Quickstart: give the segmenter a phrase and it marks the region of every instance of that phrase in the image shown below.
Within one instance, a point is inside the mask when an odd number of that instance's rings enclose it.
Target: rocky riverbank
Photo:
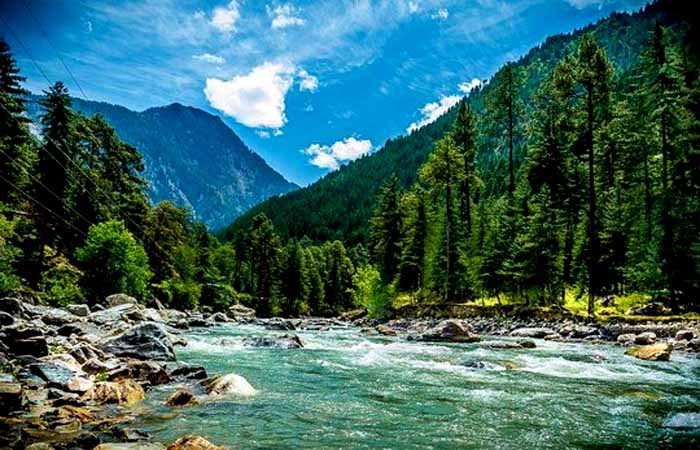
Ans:
[[[0,448],[129,450],[134,449],[221,449],[200,436],[185,436],[168,445],[151,441],[148,435],[130,425],[141,415],[149,413],[139,406],[155,386],[171,384],[173,393],[164,403],[172,408],[180,408],[226,396],[252,397],[258,392],[245,378],[233,373],[208,374],[203,367],[177,361],[175,346],[188,344],[181,334],[191,328],[212,326],[227,322],[259,325],[275,332],[267,336],[250,338],[243,341],[244,346],[296,349],[306,345],[295,330],[324,330],[334,327],[359,327],[364,333],[425,342],[452,342],[496,348],[527,349],[536,347],[538,339],[578,343],[611,343],[630,347],[628,354],[642,359],[669,360],[673,351],[700,352],[700,324],[694,321],[638,324],[581,322],[572,320],[549,321],[538,319],[478,318],[460,320],[402,319],[382,322],[350,315],[337,319],[259,319],[251,309],[236,304],[226,313],[203,314],[163,308],[146,308],[129,296],[118,294],[106,298],[102,306],[71,305],[64,309],[49,307],[15,298],[0,299]],[[484,335],[513,338],[480,343]]]

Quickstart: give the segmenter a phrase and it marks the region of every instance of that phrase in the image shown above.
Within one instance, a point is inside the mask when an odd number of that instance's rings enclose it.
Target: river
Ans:
[[[161,405],[173,387],[156,389],[149,396],[150,417],[140,425],[157,440],[168,442],[187,433],[197,433],[217,444],[237,448],[380,448],[403,449],[424,448],[525,449],[700,448],[700,359],[675,352],[671,362],[646,362],[622,355],[624,348],[610,345],[565,344],[538,340],[536,349],[504,350],[485,349],[479,344],[434,344],[411,342],[399,337],[367,337],[354,328],[297,332],[307,345],[302,349],[247,348],[239,344],[243,337],[282,334],[255,326],[223,325],[187,334],[189,345],[177,351],[180,360],[204,365],[210,374],[234,372],[245,377],[259,392],[252,398],[229,398],[175,410]],[[696,421],[694,428],[683,428],[683,423]]]

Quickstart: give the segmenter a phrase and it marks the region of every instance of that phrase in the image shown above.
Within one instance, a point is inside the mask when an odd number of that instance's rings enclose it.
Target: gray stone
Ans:
[[[254,309],[245,306],[240,304],[234,304],[229,308],[228,312],[228,316],[234,318],[250,318],[254,317],[256,313]]]
[[[6,312],[2,311],[0,311],[0,326],[7,326],[12,325],[15,321],[14,317],[10,314]]]
[[[657,338],[656,334],[652,332],[643,332],[635,337],[634,342],[635,344],[640,345],[650,345],[656,342],[656,338]]]
[[[694,338],[694,334],[693,330],[687,329],[682,329],[677,332],[675,336],[675,340],[678,341],[690,341]]]
[[[138,304],[138,302],[135,298],[125,294],[121,293],[116,293],[118,294],[113,294],[106,297],[105,301],[107,305],[111,307],[128,304]]]
[[[133,327],[118,336],[108,339],[97,346],[98,348],[106,352],[122,357],[130,357],[145,360],[165,360],[163,361],[175,360],[175,355],[172,343],[162,326],[154,323],[145,323]]]
[[[667,428],[680,429],[686,430],[695,429],[700,429],[700,413],[676,413],[669,417],[665,420],[663,426]]]
[[[550,328],[538,327],[525,327],[514,330],[509,334],[516,337],[539,338],[543,338],[548,335],[554,334],[556,332]]]
[[[90,310],[87,304],[71,304],[66,307],[67,310],[71,313],[77,316],[82,317],[86,317],[90,314]]]
[[[276,348],[287,349],[294,349],[303,348],[304,346],[303,342],[299,336],[294,334],[292,335],[285,335],[277,338],[275,337],[253,337],[244,339],[243,344],[247,346],[254,347]]]
[[[618,335],[616,341],[621,344],[626,344],[631,343],[635,341],[636,335],[631,333],[624,333],[626,334],[622,334]]]
[[[416,340],[423,341],[464,342],[462,343],[476,342],[480,340],[480,336],[472,332],[470,327],[466,322],[459,320],[444,320],[434,327],[427,330],[418,336]]]

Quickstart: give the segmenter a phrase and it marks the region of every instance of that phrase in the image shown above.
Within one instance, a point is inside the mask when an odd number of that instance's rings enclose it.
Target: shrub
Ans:
[[[368,265],[358,269],[353,277],[355,300],[357,304],[365,308],[370,318],[383,318],[389,315],[389,309],[391,301],[391,289],[382,285],[379,271],[374,266]]]
[[[202,289],[201,284],[190,280],[184,280],[178,277],[174,277],[164,281],[156,286],[162,294],[170,307],[182,310],[193,310],[198,308]]]
[[[44,302],[58,306],[64,306],[73,303],[80,303],[84,301],[84,297],[79,285],[82,272],[72,265],[64,255],[49,247],[45,247],[44,254],[48,262],[48,268],[42,272],[39,287],[40,292],[39,296]]]
[[[84,246],[78,249],[76,253],[77,259],[84,271],[83,284],[85,291],[91,298],[101,299],[111,294],[120,292],[140,298],[146,297],[148,290],[148,283],[152,275],[149,269],[147,256],[143,247],[126,228],[122,221],[111,220],[90,227],[86,241]]]
[[[16,260],[20,255],[20,250],[11,243],[15,236],[15,228],[16,222],[8,220],[5,216],[0,215],[0,296],[4,296],[20,288],[21,280],[16,274],[13,266]]]

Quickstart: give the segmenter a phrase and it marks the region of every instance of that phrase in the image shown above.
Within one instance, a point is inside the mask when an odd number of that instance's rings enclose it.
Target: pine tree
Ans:
[[[402,198],[401,203],[404,216],[402,223],[401,256],[399,265],[398,282],[398,289],[408,291],[414,291],[421,288],[423,281],[423,268],[425,261],[425,249],[427,234],[427,221],[424,194],[419,189],[406,193]]]
[[[577,51],[574,68],[574,78],[583,90],[583,104],[582,108],[585,112],[585,139],[586,158],[588,165],[588,201],[589,205],[588,220],[588,313],[591,317],[594,313],[594,300],[599,286],[597,278],[599,251],[599,241],[597,225],[597,212],[595,160],[595,133],[602,126],[609,101],[609,89],[612,70],[604,50],[600,48],[591,34],[585,34],[581,39]]]
[[[495,76],[491,83],[495,86],[492,92],[493,96],[490,101],[489,108],[496,121],[502,124],[506,131],[507,137],[508,159],[508,193],[513,194],[515,190],[515,182],[514,149],[516,137],[516,130],[523,106],[520,91],[522,80],[519,71],[512,62],[508,62]]]
[[[399,181],[397,175],[392,175],[379,191],[376,204],[375,212],[371,220],[371,230],[372,254],[381,275],[383,282],[388,284],[393,281],[398,269],[400,255],[401,223],[401,212],[399,208]]]
[[[457,274],[458,250],[455,235],[455,226],[456,222],[453,191],[463,172],[463,160],[451,135],[448,135],[435,144],[435,148],[425,165],[421,169],[420,176],[421,180],[430,186],[435,198],[443,197],[443,206],[442,251],[438,260],[444,259],[444,277],[443,296],[445,301],[452,301],[455,297],[458,278]]]
[[[252,281],[251,286],[258,313],[264,317],[268,317],[279,313],[279,290],[280,286],[279,269],[281,248],[279,239],[276,234],[272,222],[262,213],[256,217],[251,226],[250,233],[250,252]]]
[[[31,171],[32,160],[30,150],[30,139],[27,129],[28,119],[23,116],[25,109],[25,97],[29,92],[20,86],[26,79],[19,75],[19,70],[6,42],[0,37],[0,173],[5,179],[0,178],[0,203],[14,204],[19,203],[21,196],[15,188],[24,189],[29,180],[27,174]]]
[[[462,240],[465,241],[471,236],[472,222],[471,203],[472,205],[472,188],[478,178],[478,172],[475,166],[475,160],[477,148],[477,135],[476,116],[465,100],[460,103],[453,132],[455,142],[460,149],[463,160],[463,175],[461,179],[459,196],[461,225],[464,229]]]
[[[308,312],[308,302],[310,291],[310,275],[307,266],[305,252],[299,243],[289,242],[284,250],[282,259],[281,280],[281,294],[283,299],[282,308],[282,314],[287,317],[302,314]]]
[[[69,185],[72,179],[72,175],[69,162],[75,155],[75,146],[73,128],[73,112],[71,108],[71,99],[65,86],[59,80],[45,92],[45,97],[41,102],[44,112],[41,121],[43,128],[44,144],[39,148],[37,167],[37,178],[41,184],[34,185],[35,197],[39,203],[46,206],[59,216],[65,219],[70,205],[67,197]],[[67,249],[67,241],[75,239],[72,235],[73,230],[67,227],[63,221],[41,207],[37,207],[39,239],[45,245],[58,246],[59,250]]]
[[[326,261],[325,293],[324,295],[329,314],[337,314],[353,306],[353,291],[354,287],[353,280],[354,268],[343,244],[340,241],[326,242],[323,247]]]

